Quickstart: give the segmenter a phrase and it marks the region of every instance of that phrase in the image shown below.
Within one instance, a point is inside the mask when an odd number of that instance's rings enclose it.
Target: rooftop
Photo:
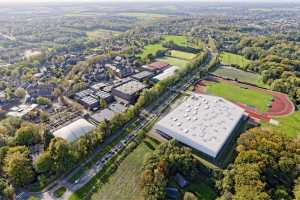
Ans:
[[[140,72],[134,75],[132,75],[133,78],[138,79],[143,79],[153,75],[153,73],[148,71],[144,71]]]
[[[165,70],[165,71],[158,75],[152,78],[157,80],[159,81],[163,80],[167,78],[169,78],[169,77],[174,75],[177,69],[178,71],[179,67],[175,66],[173,66],[169,68]]]
[[[117,90],[123,93],[127,94],[132,95],[136,93],[141,91],[142,90],[147,87],[147,85],[135,80],[133,80],[131,81],[126,83],[114,89]]]
[[[170,66],[169,64],[164,62],[158,61],[156,62],[154,62],[147,65],[144,65],[143,68],[153,70],[162,70]]]
[[[68,141],[68,142],[72,142],[80,138],[80,136],[84,135],[90,132],[96,128],[96,127],[87,121],[87,120],[81,118],[64,127],[54,132],[53,134],[55,137],[59,137],[64,139]]]
[[[89,89],[84,89],[86,90],[83,90],[79,92],[78,91],[75,95],[78,97],[82,98],[89,95],[93,93],[93,90]]]
[[[244,110],[232,103],[220,97],[192,93],[192,96],[186,97],[185,101],[156,124],[155,129],[174,138],[183,143],[201,151],[210,156],[215,158],[237,125],[244,114]]]
[[[18,117],[22,117],[34,109],[39,105],[35,104],[30,104],[32,105],[25,104],[21,104],[23,105],[16,106],[11,108],[9,112],[6,114],[9,116]]]
[[[101,89],[109,85],[107,84],[109,83],[105,83],[101,82],[99,83],[97,83],[91,86],[90,88],[96,90],[96,91]]]
[[[89,96],[87,96],[83,98],[82,97],[81,101],[89,105],[91,105],[99,102],[98,101],[98,100],[93,97]]]
[[[111,94],[107,92],[103,91],[96,91],[98,92],[94,93],[94,95],[103,99],[105,99],[111,97]]]

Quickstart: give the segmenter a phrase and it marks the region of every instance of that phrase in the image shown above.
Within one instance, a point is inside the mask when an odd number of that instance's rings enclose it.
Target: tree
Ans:
[[[16,152],[8,154],[5,159],[4,171],[5,173],[15,186],[23,186],[33,181],[34,178],[34,174],[30,159],[29,158],[28,154],[20,152],[21,151],[16,151]]]
[[[295,199],[296,200],[300,200],[300,176],[299,176],[296,181],[296,183],[293,190],[294,195]]]
[[[37,96],[36,103],[40,105],[45,105],[50,106],[51,104],[51,102],[48,98],[44,97],[40,97],[42,96],[38,97]]]
[[[25,89],[21,88],[17,88],[15,91],[15,96],[19,98],[24,98],[26,94],[26,93]]]
[[[49,120],[49,116],[47,112],[40,112],[40,118],[41,122],[47,122]]]
[[[14,194],[15,192],[14,193],[14,188],[8,183],[7,183],[5,179],[1,178],[0,179],[0,196],[2,196],[6,198],[7,199],[13,199]]]
[[[100,109],[104,109],[107,108],[107,104],[105,100],[101,98],[100,99]]]
[[[189,192],[185,192],[184,195],[183,200],[197,200],[198,199],[197,196],[196,197],[193,193]]]
[[[55,172],[60,173],[65,171],[71,168],[73,165],[75,161],[74,158],[74,156],[71,151],[70,146],[64,139],[60,138],[56,138],[52,139],[49,145],[48,150],[53,161],[52,165]]]
[[[17,130],[16,135],[16,140],[17,144],[22,145],[30,145],[39,143],[41,141],[41,137],[39,131],[39,127],[36,126],[32,124],[25,124],[27,125],[23,126]]]
[[[53,162],[50,154],[49,151],[44,151],[46,152],[41,153],[37,158],[34,163],[34,167],[37,173],[49,173],[51,171],[52,167],[52,162]]]

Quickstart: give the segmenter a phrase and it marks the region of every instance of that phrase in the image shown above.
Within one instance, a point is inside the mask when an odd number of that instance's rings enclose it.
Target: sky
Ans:
[[[157,2],[159,1],[170,2],[170,0],[0,0],[0,2],[18,2],[22,3],[31,2],[40,2],[38,3],[47,2],[75,2],[73,1],[80,2],[126,2],[130,1],[143,2]],[[280,3],[289,2],[300,2],[300,0],[193,0],[191,1],[200,2],[282,2]],[[177,0],[175,1],[179,1],[183,2],[187,0]]]

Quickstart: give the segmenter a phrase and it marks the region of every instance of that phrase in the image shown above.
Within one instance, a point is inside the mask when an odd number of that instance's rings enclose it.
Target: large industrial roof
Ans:
[[[179,141],[215,158],[243,116],[244,114],[244,110],[232,103],[220,97],[192,93],[192,96],[186,97],[185,101],[156,124],[155,129],[178,140]]]
[[[136,93],[141,91],[142,90],[147,87],[147,85],[138,81],[134,80],[131,81],[126,83],[114,89],[117,90],[123,93],[127,94],[132,95]]]
[[[96,127],[87,121],[87,120],[81,118],[64,127],[60,129],[59,129],[52,134],[55,135],[53,136],[62,138],[68,141],[68,142],[72,142],[76,140],[81,136],[86,134],[90,132],[96,128]]]

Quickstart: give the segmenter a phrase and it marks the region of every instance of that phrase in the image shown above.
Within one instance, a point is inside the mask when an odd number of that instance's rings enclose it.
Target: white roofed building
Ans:
[[[155,130],[160,134],[168,138],[173,138],[215,159],[216,159],[226,142],[230,139],[232,134],[238,128],[245,117],[244,110],[231,102],[228,101],[223,98],[214,96],[192,93],[192,96],[186,97],[185,101],[158,122],[155,126]]]
[[[97,127],[86,120],[81,118],[77,120],[68,125],[57,130],[52,134],[55,135],[53,136],[62,138],[69,142],[72,142],[80,138],[80,136],[84,135],[92,131]]]

